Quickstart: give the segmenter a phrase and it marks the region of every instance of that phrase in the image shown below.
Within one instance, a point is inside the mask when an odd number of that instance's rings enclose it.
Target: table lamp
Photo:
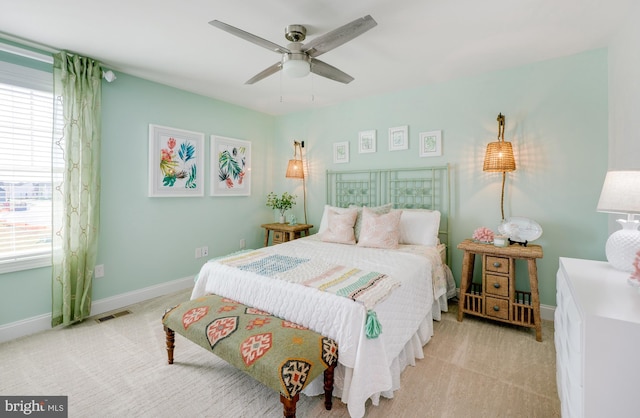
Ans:
[[[635,215],[640,213],[640,171],[609,171],[606,175],[597,207],[598,212],[627,214],[627,219],[618,219],[617,221],[623,228],[611,234],[606,243],[605,251],[608,262],[616,269],[629,272],[633,271],[633,262],[640,248],[640,233],[638,229],[640,221],[635,219]]]

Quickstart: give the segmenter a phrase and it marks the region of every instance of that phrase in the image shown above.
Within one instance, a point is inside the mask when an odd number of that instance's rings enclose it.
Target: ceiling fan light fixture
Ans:
[[[297,78],[305,77],[311,72],[322,77],[342,83],[347,84],[354,80],[352,76],[316,58],[361,35],[378,24],[369,14],[315,38],[306,44],[301,43],[306,39],[306,28],[301,24],[290,25],[285,28],[285,38],[291,42],[288,47],[284,47],[233,26],[217,20],[211,20],[209,24],[231,34],[274,52],[281,54],[281,60],[263,70],[245,82],[245,84],[253,84],[280,71],[286,73],[288,77]]]
[[[282,67],[284,72],[288,77],[295,78],[301,78],[307,76],[310,72],[310,64],[307,58],[304,54],[293,54],[284,57],[284,61]]]

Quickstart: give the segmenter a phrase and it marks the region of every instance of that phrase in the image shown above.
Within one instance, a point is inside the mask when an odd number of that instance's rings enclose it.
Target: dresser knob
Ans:
[[[499,289],[501,287],[500,284],[501,283],[497,283],[497,282],[493,284],[494,288]]]
[[[494,311],[498,312],[500,309],[501,308],[497,305],[496,304],[493,308]]]
[[[499,262],[495,262],[494,261],[493,266],[497,268],[501,266],[501,263]]]

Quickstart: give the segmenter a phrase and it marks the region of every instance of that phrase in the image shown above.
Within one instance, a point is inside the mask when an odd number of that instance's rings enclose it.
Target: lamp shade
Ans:
[[[302,160],[295,159],[291,159],[288,163],[286,174],[286,178],[304,178],[304,172],[302,162]]]
[[[488,144],[486,150],[483,171],[490,172],[509,172],[517,170],[511,142],[497,141]]]
[[[609,171],[606,176],[597,207],[597,211],[601,212],[633,214],[640,214],[640,171]]]

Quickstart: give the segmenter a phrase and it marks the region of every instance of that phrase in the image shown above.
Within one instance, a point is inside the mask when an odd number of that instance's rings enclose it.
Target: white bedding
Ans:
[[[446,278],[437,247],[402,246],[397,250],[378,249],[322,242],[315,235],[260,250],[304,258],[318,257],[333,263],[387,274],[400,280],[403,284],[374,308],[382,327],[382,333],[378,338],[368,339],[365,334],[366,309],[349,299],[312,288],[246,272],[212,261],[205,264],[199,273],[191,299],[213,292],[305,326],[337,341],[339,349],[339,365],[336,372],[334,395],[346,402],[351,417],[362,417],[365,412],[365,401],[370,398],[377,405],[380,395],[390,397],[399,387],[400,372],[417,358],[422,358],[422,347],[432,337],[433,317],[439,318],[440,306],[446,311]],[[311,396],[323,393],[321,376],[305,389],[304,393]]]

